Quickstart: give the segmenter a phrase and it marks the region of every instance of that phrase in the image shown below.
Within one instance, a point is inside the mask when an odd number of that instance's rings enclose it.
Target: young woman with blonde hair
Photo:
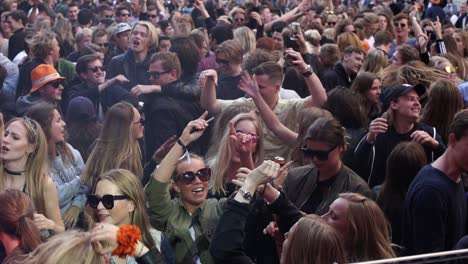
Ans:
[[[47,174],[47,142],[42,129],[37,122],[27,117],[22,118],[15,118],[6,123],[4,136],[2,141],[1,158],[3,169],[0,176],[0,190],[15,189],[25,192],[31,199],[37,212],[34,216],[34,221],[37,227],[42,231],[62,232],[64,228],[60,212],[57,190],[52,180]]]
[[[91,190],[95,184],[98,177],[104,173],[112,169],[127,169],[141,179],[143,176],[143,169],[141,161],[141,152],[138,140],[143,137],[143,121],[137,109],[130,104],[125,102],[120,102],[109,109],[106,113],[102,129],[100,134],[86,164],[82,177],[82,182]]]
[[[155,247],[161,252],[168,257],[168,263],[172,256],[170,247],[161,232],[151,227],[146,210],[143,188],[138,178],[131,171],[120,169],[115,169],[102,174],[98,179],[92,194],[88,194],[88,204],[93,210],[93,218],[95,222],[111,224],[118,226],[125,224],[136,225],[140,230],[142,234],[142,242],[147,248],[151,249]],[[128,256],[126,260],[116,257],[111,257],[111,263],[134,263],[134,259]],[[163,239],[165,243],[162,251]]]
[[[261,126],[257,119],[253,113],[241,113],[232,118],[230,124],[226,128],[221,139],[217,154],[207,160],[207,162],[212,171],[212,176],[210,186],[212,195],[219,198],[229,196],[234,190],[230,184],[235,177],[238,169],[241,167],[247,167],[252,169],[263,162],[263,135]],[[239,145],[239,141],[242,141]]]
[[[382,211],[376,203],[370,199],[360,194],[354,193],[341,193],[338,197],[330,206],[329,212],[321,216],[340,233],[345,242],[345,247],[350,261],[355,262],[375,260],[391,258],[395,257],[395,253],[391,247],[391,243],[389,230],[389,226]]]

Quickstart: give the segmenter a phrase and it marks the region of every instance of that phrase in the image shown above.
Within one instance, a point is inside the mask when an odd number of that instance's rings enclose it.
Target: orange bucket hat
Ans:
[[[31,87],[30,93],[32,93],[38,90],[43,86],[48,83],[52,81],[59,80],[64,80],[66,79],[60,76],[60,75],[53,66],[46,64],[41,64],[32,70],[31,74],[32,88]]]

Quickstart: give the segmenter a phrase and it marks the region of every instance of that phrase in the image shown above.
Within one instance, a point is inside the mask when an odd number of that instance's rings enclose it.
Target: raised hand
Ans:
[[[252,98],[256,98],[261,95],[260,94],[259,88],[255,76],[252,78],[248,72],[244,71],[242,74],[242,77],[239,83],[239,89],[244,92],[249,96]]]
[[[370,123],[369,128],[369,132],[367,136],[367,141],[372,144],[374,143],[378,134],[385,133],[388,129],[388,124],[386,119],[384,118],[376,118]]]
[[[197,119],[189,122],[185,129],[184,129],[180,138],[183,144],[187,145],[186,146],[195,141],[202,136],[204,131],[207,126],[208,128],[208,123],[205,119],[208,114],[207,110]]]

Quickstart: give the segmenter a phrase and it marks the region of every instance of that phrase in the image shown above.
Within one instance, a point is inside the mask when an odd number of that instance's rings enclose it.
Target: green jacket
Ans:
[[[177,198],[171,200],[169,191],[170,183],[162,183],[152,178],[145,189],[147,200],[147,205],[149,212],[151,222],[154,227],[166,233],[168,237],[176,259],[176,263],[193,263],[193,256],[198,255],[202,264],[207,264],[214,263],[209,251],[209,245],[213,237],[216,230],[217,224],[223,212],[225,204],[227,200],[226,197],[220,200],[214,199],[207,199],[197,211],[191,215],[186,211],[181,200]],[[195,231],[195,242],[192,238],[189,229],[193,224]]]

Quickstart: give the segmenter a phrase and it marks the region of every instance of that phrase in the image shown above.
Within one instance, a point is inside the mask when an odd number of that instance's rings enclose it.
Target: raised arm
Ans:
[[[315,74],[309,65],[307,65],[303,59],[301,53],[297,52],[292,49],[287,49],[285,52],[287,56],[294,58],[292,62],[297,68],[299,72],[303,75],[310,94],[306,99],[305,105],[308,107],[316,107],[321,108],[325,103],[327,99],[327,95],[325,89],[317,75]],[[297,36],[303,38],[302,33],[299,33]]]
[[[212,70],[206,70],[201,72],[199,81],[201,90],[201,104],[202,108],[206,110],[211,114],[216,114],[221,111],[221,107],[219,102],[216,96],[216,89],[218,78],[217,80],[217,75],[216,71]]]
[[[177,141],[177,142],[172,148],[163,160],[153,175],[153,178],[158,181],[164,183],[170,182],[173,173],[176,167],[178,161],[185,151],[185,147],[200,138],[208,124],[204,118],[209,114],[205,111],[200,118],[189,122],[187,126],[182,133],[181,137]],[[196,132],[190,133],[192,129],[196,129]]]
[[[239,89],[244,92],[252,98],[261,116],[268,128],[270,130],[279,138],[287,144],[293,146],[297,138],[297,133],[292,131],[280,122],[280,121],[264,100],[259,91],[258,85],[255,76],[252,78],[247,72],[243,72],[239,85]]]

